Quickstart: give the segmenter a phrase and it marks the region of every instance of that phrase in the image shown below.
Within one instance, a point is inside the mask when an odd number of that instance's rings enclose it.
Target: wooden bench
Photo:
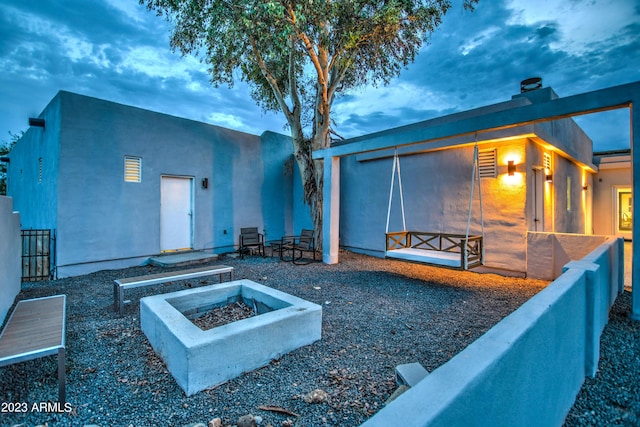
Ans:
[[[413,231],[403,231],[386,233],[386,257],[465,270],[484,264],[484,258],[483,237],[481,236]]]
[[[0,367],[20,362],[57,354],[58,360],[58,385],[59,391],[58,398],[61,405],[65,404],[66,397],[65,390],[66,377],[65,368],[65,339],[66,317],[66,294],[19,301],[0,335]]]
[[[217,265],[187,270],[175,271],[149,275],[114,280],[114,310],[119,312],[122,316],[124,308],[124,290],[126,289],[147,286],[181,280],[218,274],[222,283],[222,275],[226,273],[230,274],[230,280],[233,280],[233,267],[222,265]]]

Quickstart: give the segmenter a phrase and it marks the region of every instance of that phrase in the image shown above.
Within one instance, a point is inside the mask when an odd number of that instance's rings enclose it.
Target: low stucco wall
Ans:
[[[584,257],[605,241],[609,236],[576,234],[533,232],[527,232],[527,265],[526,269],[527,277],[535,279],[548,280],[553,280],[557,278],[562,274],[564,265],[573,260],[578,260]]]
[[[20,260],[21,248],[20,225],[20,217],[18,213],[13,211],[13,204],[11,198],[0,196],[0,237],[0,276],[0,324],[3,322],[8,312],[21,288],[21,267]]]
[[[595,376],[599,355],[599,338],[608,318],[607,314],[617,295],[623,290],[622,257],[622,239],[610,238],[581,260],[568,263],[560,277],[456,356],[392,402],[363,425],[367,427],[395,425],[412,426],[509,426],[518,425],[557,426],[562,424],[578,393],[586,376]]]

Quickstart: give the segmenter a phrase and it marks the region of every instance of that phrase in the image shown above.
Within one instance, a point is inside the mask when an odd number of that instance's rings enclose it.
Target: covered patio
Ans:
[[[437,144],[453,138],[472,135],[480,136],[485,133],[523,125],[543,122],[617,109],[628,108],[630,112],[633,191],[640,185],[640,154],[635,148],[640,146],[640,111],[632,106],[640,102],[640,81],[627,84],[529,105],[514,108],[507,111],[500,111],[417,129],[410,128],[395,134],[392,139],[387,136],[372,137],[366,140],[335,146],[314,152],[314,159],[322,159],[324,163],[323,256],[323,261],[328,264],[338,263],[339,246],[340,198],[340,159],[345,156],[422,144]],[[631,272],[633,284],[640,279],[640,251],[636,245],[640,244],[640,228],[633,227],[632,235],[633,245],[633,254]],[[640,293],[634,291],[632,286],[632,309],[629,316],[635,320],[640,320]],[[640,209],[640,202],[634,197],[633,210]]]

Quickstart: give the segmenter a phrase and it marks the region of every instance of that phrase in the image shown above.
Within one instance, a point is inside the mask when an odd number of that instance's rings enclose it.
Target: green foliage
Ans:
[[[20,131],[22,132],[16,134],[9,132],[10,140],[0,143],[0,157],[4,157],[8,155],[13,147],[23,135],[25,131]],[[0,195],[6,195],[6,177],[7,167],[5,162],[0,162]]]
[[[312,159],[312,151],[331,146],[331,108],[336,96],[348,89],[367,84],[387,84],[412,62],[433,31],[441,24],[443,16],[451,7],[451,0],[139,0],[141,4],[163,16],[172,24],[171,47],[185,55],[190,54],[200,57],[208,66],[213,85],[226,84],[232,86],[237,78],[250,84],[252,97],[263,109],[281,111],[287,119],[304,188],[305,199],[310,205],[317,241],[321,247],[323,164]],[[478,0],[463,0],[464,7],[472,10]]]
[[[451,6],[451,0],[410,1],[406,0],[341,0],[337,1],[291,0],[269,1],[257,0],[139,0],[142,4],[164,16],[173,24],[170,46],[184,54],[193,54],[202,58],[208,65],[212,83],[232,85],[237,78],[251,84],[253,98],[263,109],[283,111],[290,122],[301,117],[293,110],[306,107],[314,110],[312,117],[329,112],[317,110],[329,107],[338,93],[347,89],[366,84],[386,84],[414,59],[422,46],[441,22],[443,16]],[[464,0],[464,7],[471,9],[478,0]],[[310,105],[301,103],[302,98],[314,101]]]

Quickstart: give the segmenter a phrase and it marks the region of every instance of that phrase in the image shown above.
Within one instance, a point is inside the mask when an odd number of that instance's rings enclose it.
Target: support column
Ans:
[[[340,157],[325,157],[324,162],[323,201],[323,251],[323,262],[327,264],[337,264],[339,261],[338,257],[339,251],[339,220],[340,198]]]
[[[632,309],[630,317],[635,320],[640,320],[640,287],[636,287],[636,283],[640,283],[640,223],[635,216],[640,212],[640,201],[637,195],[640,194],[640,99],[634,99],[630,108],[631,137],[632,175],[632,180],[633,210],[634,216],[632,226]]]

